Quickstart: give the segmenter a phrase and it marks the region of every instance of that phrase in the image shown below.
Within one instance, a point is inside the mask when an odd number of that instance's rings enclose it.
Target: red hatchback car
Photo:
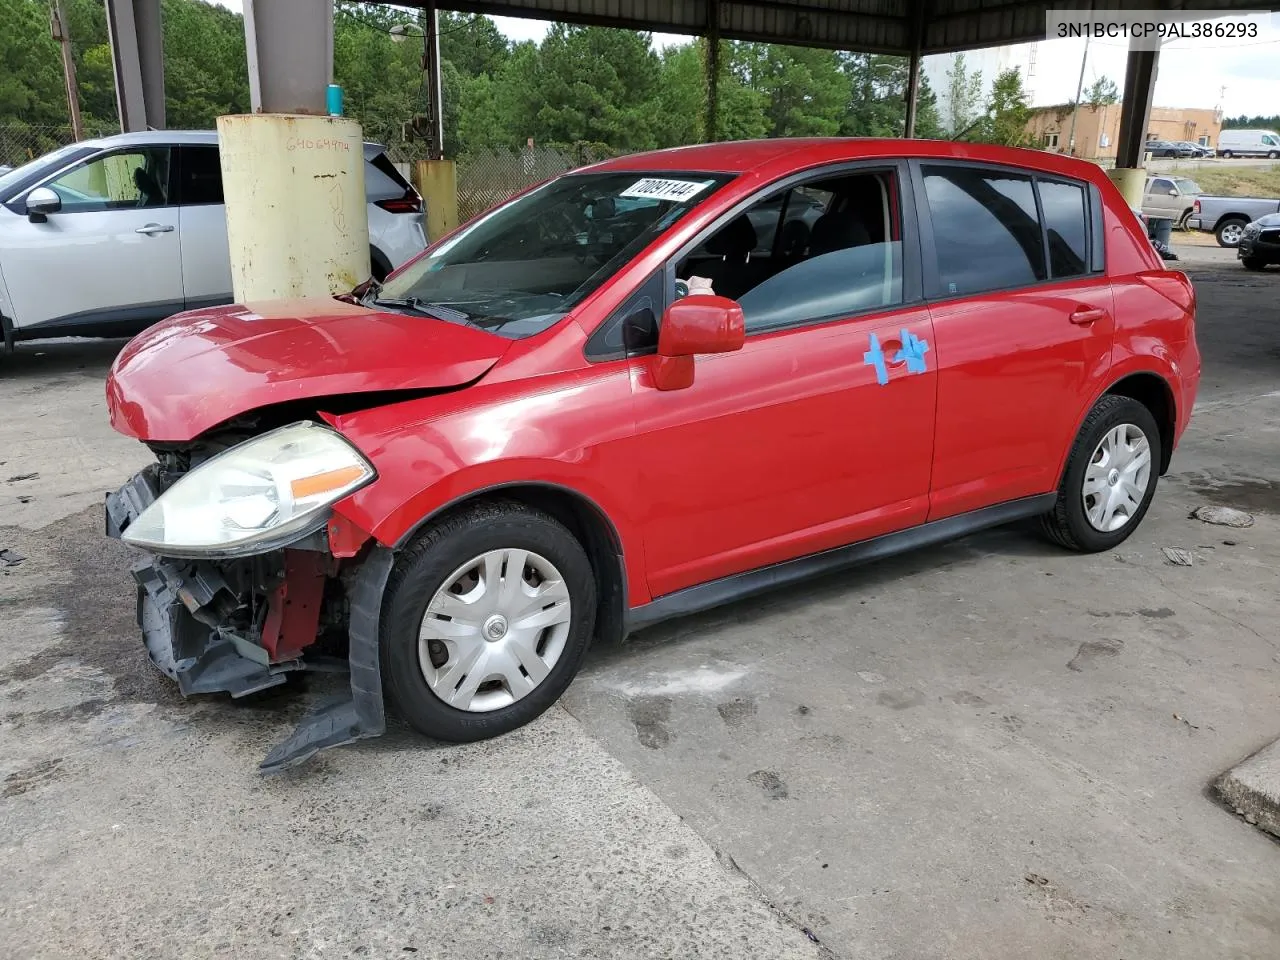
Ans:
[[[953,143],[889,140],[772,140],[684,148],[620,158],[548,181],[466,225],[377,285],[332,299],[246,304],[177,315],[133,340],[117,359],[106,387],[113,427],[148,444],[158,459],[107,500],[107,532],[146,552],[136,569],[139,621],[150,658],[186,692],[243,695],[284,682],[288,671],[349,665],[351,698],[310,715],[262,764],[279,769],[326,747],[383,732],[385,696],[422,734],[458,742],[497,735],[534,719],[566,690],[592,638],[615,641],[636,628],[818,573],[1029,517],[1059,544],[1082,552],[1113,548],[1138,526],[1191,414],[1199,375],[1192,288],[1183,274],[1166,271],[1120,194],[1096,166],[1053,154]]]

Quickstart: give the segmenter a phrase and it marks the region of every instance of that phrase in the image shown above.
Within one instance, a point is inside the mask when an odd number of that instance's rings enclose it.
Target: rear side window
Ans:
[[[178,203],[182,205],[222,204],[224,200],[218,149],[213,146],[184,146],[178,148],[179,159],[178,176]]]
[[[365,171],[367,199],[371,202],[381,199],[396,198],[402,197],[412,189],[408,181],[404,179],[385,153],[381,152],[367,162]]]
[[[1044,245],[1032,180],[1027,176],[1004,171],[948,166],[923,166],[922,171],[926,197],[936,249],[936,265],[943,295],[961,295],[1033,284],[1047,278]]]
[[[1088,217],[1085,192],[1082,186],[1063,182],[1041,180],[1038,184],[1048,243],[1050,273],[1053,278],[1065,278],[1087,274],[1088,253],[1087,249]]]

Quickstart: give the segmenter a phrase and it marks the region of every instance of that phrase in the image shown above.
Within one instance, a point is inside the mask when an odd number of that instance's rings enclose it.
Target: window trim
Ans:
[[[1090,245],[1085,259],[1091,270],[1071,277],[1052,277],[1047,254],[1047,232],[1042,215],[1038,184],[1040,180],[1061,182],[1096,192],[1096,187],[1090,182],[1033,168],[990,162],[938,158],[914,157],[909,162],[917,208],[916,217],[919,223],[920,252],[924,302],[937,303],[986,296],[992,294],[1088,280],[1105,274],[1105,257],[1101,267],[1094,255],[1095,242],[1101,229],[1101,222],[1095,227],[1091,222],[1086,225],[1086,242]],[[1017,175],[1031,180],[1039,217],[1042,240],[1046,250],[1045,279],[963,293],[947,293],[943,287],[937,264],[937,248],[923,180],[922,166],[956,167]],[[1089,216],[1093,215],[1093,203],[1085,205]]]
[[[776,324],[745,333],[748,338],[893,312],[923,303],[921,237],[914,188],[905,158],[870,158],[865,160],[845,161],[805,169],[770,182],[720,215],[672,254],[664,265],[664,311],[669,304],[675,284],[677,264],[705,242],[710,236],[752,207],[783,191],[792,189],[813,181],[828,179],[848,173],[892,172],[897,178],[899,192],[898,203],[901,227],[902,267],[902,299],[899,303]]]
[[[148,207],[124,207],[93,209],[62,208],[58,215],[84,213],[111,213],[134,209],[145,209],[156,210],[174,208],[178,206],[173,200],[177,184],[174,153],[175,145],[171,143],[150,143],[121,145],[99,151],[63,167],[40,182],[29,187],[14,202],[25,199],[34,189],[46,186],[76,169],[110,157],[151,150],[165,150],[170,154],[167,172],[166,194],[168,199],[164,204]]]
[[[655,324],[660,329],[662,317],[668,304],[668,296],[664,265],[653,271],[633,289],[605,321],[598,325],[595,330],[588,338],[584,348],[584,356],[589,362],[598,363],[651,355],[656,353],[657,347],[629,351],[624,344],[621,350],[606,350],[603,345],[614,328],[624,324],[631,315],[631,310],[638,298],[644,295],[646,287],[653,283],[656,278],[662,278],[655,304],[656,310]]]

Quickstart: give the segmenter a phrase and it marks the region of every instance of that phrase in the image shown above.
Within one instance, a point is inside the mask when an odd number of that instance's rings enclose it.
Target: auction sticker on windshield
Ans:
[[[630,197],[679,202],[688,200],[711,185],[710,180],[701,182],[654,178],[645,178],[638,181],[620,193],[620,197]]]

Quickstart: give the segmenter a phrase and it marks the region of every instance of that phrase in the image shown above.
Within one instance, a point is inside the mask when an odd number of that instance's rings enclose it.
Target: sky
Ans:
[[[1222,108],[1224,116],[1269,115],[1280,109],[1280,13],[1274,15],[1258,14],[1259,39],[1250,41],[1177,41],[1162,48],[1154,102],[1159,107]],[[1078,39],[1054,39],[1035,44],[1035,75],[1027,77],[1031,44],[1004,48],[1002,53],[979,52],[968,55],[974,66],[982,68],[988,82],[1000,66],[1020,66],[1034,106],[1064,103],[1074,98],[1086,41]],[[1101,75],[1111,78],[1122,90],[1127,50],[1125,40],[1089,41],[1084,75],[1086,87]],[[513,41],[540,40],[551,25],[547,21],[502,17],[493,17],[500,30]],[[940,86],[948,64],[946,57],[930,57],[924,65],[935,87]],[[656,47],[689,42],[689,37],[655,34],[653,39]],[[225,7],[241,12],[242,0],[214,0]]]

